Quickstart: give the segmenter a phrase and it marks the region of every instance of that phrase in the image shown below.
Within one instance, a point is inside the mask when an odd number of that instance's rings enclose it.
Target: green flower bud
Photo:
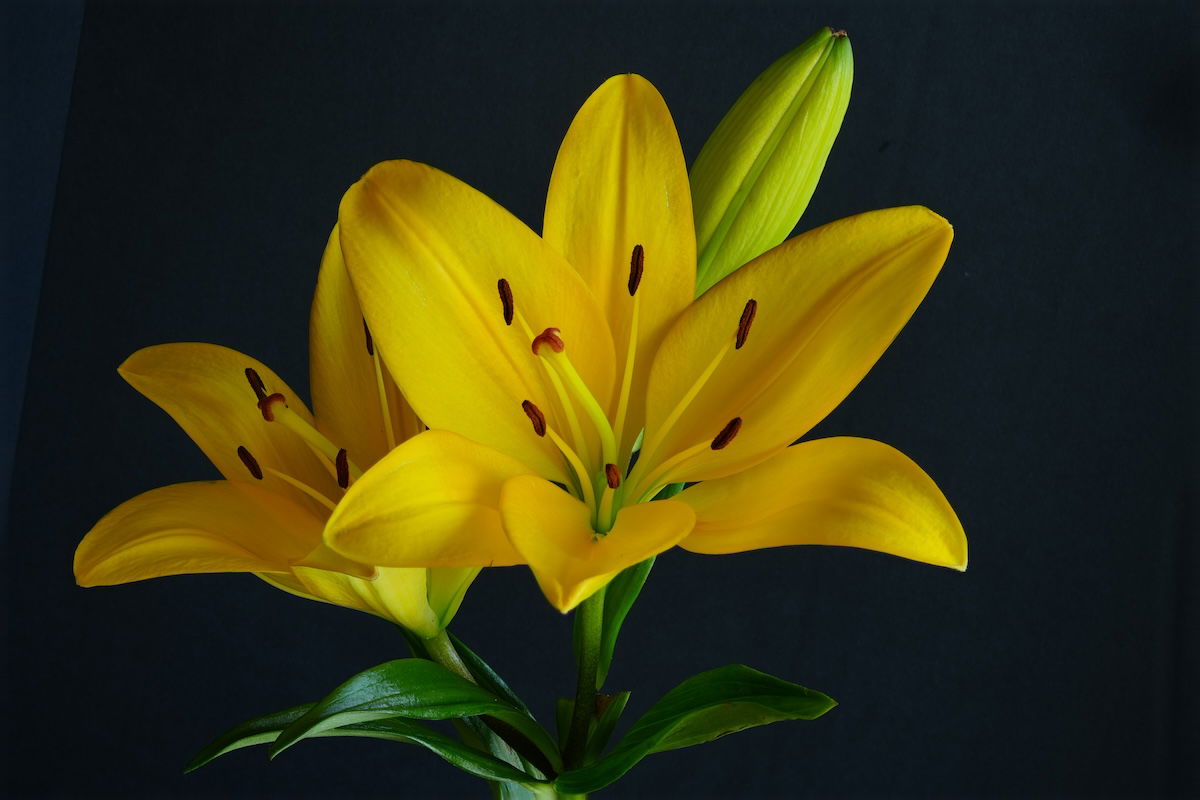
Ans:
[[[824,28],[774,63],[750,85],[723,118],[705,144],[690,172],[698,247],[697,296],[741,266],[783,241],[795,226],[811,198],[848,106],[853,73],[852,49],[845,32]]]

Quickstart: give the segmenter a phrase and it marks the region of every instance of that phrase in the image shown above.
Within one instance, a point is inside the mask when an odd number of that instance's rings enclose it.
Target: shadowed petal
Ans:
[[[74,563],[76,579],[83,586],[112,585],[161,576],[198,573],[237,572],[283,572],[298,564],[353,571],[360,575],[372,575],[373,569],[328,552],[321,542],[322,521],[305,508],[257,484],[228,481],[177,484],[155,489],[127,501],[102,518],[78,545]]]

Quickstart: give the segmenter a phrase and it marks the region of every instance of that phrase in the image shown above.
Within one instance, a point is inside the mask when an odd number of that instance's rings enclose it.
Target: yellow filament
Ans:
[[[591,420],[601,440],[602,456],[606,463],[617,463],[617,448],[613,431],[607,416],[565,353],[555,353],[552,348],[543,347],[538,354],[551,364]]]
[[[387,392],[378,347],[374,347],[372,355],[376,380],[376,384],[389,452],[396,447],[396,442],[391,414],[387,397]]]
[[[572,404],[558,376],[548,363],[543,360],[539,359],[564,412],[570,432],[576,448],[584,460],[590,462],[590,455],[587,442],[583,435],[581,426]],[[532,342],[535,335],[525,319],[518,310],[515,314],[515,319],[520,325],[528,341]]]
[[[678,420],[686,408],[691,404],[733,346],[735,337],[730,337],[692,385],[684,394],[643,448],[641,458],[635,468],[635,473],[639,473],[652,469],[648,464],[650,458],[654,456],[666,435]],[[654,471],[661,472],[661,468]]]
[[[601,500],[596,515],[593,527],[597,533],[606,534],[610,531],[615,523],[615,518],[614,501],[615,491],[606,485],[602,491]]]
[[[546,433],[574,469],[583,494],[585,503],[591,508],[595,508],[595,497],[591,482],[583,463],[573,449],[550,427],[546,426]]]
[[[618,446],[622,443],[624,429],[633,379],[639,328],[640,294],[635,294],[633,298],[633,307],[631,317],[627,352],[615,419],[614,432]]]
[[[276,420],[294,432],[312,446],[332,463],[336,461],[340,448],[335,445],[315,428],[285,405],[276,402],[271,409]],[[356,480],[362,475],[362,471],[352,462],[348,460],[349,471],[352,478]]]
[[[304,483],[273,468],[266,466],[263,471],[274,476],[298,489],[321,504],[331,512],[335,509],[335,505],[331,500],[321,493]]]
[[[684,461],[702,452],[711,446],[711,442],[706,441],[688,448],[676,454],[655,468],[643,479],[636,484],[636,489],[647,488],[639,494],[636,490],[633,495],[638,498],[637,502],[647,502],[659,488],[669,482],[666,478],[670,471]]]

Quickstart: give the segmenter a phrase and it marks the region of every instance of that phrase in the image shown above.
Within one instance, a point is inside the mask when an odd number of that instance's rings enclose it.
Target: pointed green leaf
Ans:
[[[499,733],[514,732],[530,743],[541,756],[539,769],[557,771],[561,764],[557,747],[544,730],[526,713],[484,688],[468,681],[433,662],[422,659],[403,659],[384,663],[352,677],[284,730],[269,750],[272,757],[299,741],[328,729],[397,717],[432,720],[487,716],[490,727],[504,729]],[[527,758],[533,755],[517,747]],[[506,734],[506,739],[517,746]]]
[[[414,722],[397,718],[391,718],[323,730],[314,736],[377,738],[423,746],[458,768],[484,779],[505,782],[512,782],[525,786],[534,786],[540,783],[521,771],[493,757],[475,750]],[[307,713],[316,704],[305,704],[246,721],[224,733],[199,752],[185,768],[185,772],[193,771],[224,754],[240,748],[272,741],[286,728]]]
[[[652,557],[622,571],[608,584],[604,598],[603,619],[596,679],[596,688],[600,689],[603,685],[611,665],[618,635],[625,619],[641,591],[656,559]]]
[[[472,650],[458,637],[447,631],[460,657],[479,685],[496,695],[504,699],[512,705],[532,716],[523,700],[512,690],[498,673]]]
[[[628,701],[630,694],[629,690],[610,696],[597,696],[597,705],[600,710],[592,724],[592,728],[589,734],[585,758],[585,763],[594,761],[603,751],[611,737]]]
[[[699,744],[739,730],[782,720],[816,718],[834,706],[836,702],[823,694],[779,679],[742,665],[730,665],[693,676],[666,694],[637,721],[613,751],[592,765],[568,772],[558,777],[554,787],[563,793],[586,794],[611,784],[648,754]]]
[[[845,33],[824,28],[770,66],[746,89],[712,133],[690,171],[698,247],[697,296],[729,274],[784,240],[796,225],[811,198],[848,107],[853,69],[851,47]]]

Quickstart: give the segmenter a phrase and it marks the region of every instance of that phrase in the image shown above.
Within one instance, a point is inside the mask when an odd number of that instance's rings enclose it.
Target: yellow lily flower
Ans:
[[[416,411],[433,429],[398,447],[359,480],[331,516],[324,537],[332,550],[357,560],[398,567],[528,564],[551,604],[565,613],[604,586],[619,571],[674,546],[712,554],[794,544],[834,544],[872,549],[944,566],[965,568],[966,542],[960,523],[933,481],[904,455],[876,441],[841,437],[788,446],[829,413],[868,371],[920,303],[945,259],[953,234],[947,221],[921,206],[875,211],[835,222],[780,244],[694,300],[696,241],[686,168],[674,123],[658,91],[639,75],[621,75],[608,80],[585,102],[566,135],[551,177],[542,238],[481,193],[443,172],[408,160],[379,163],[347,192],[338,213],[343,251],[367,319],[382,344],[385,361]],[[652,499],[667,484],[703,481],[672,499]]]
[[[322,529],[347,488],[399,441],[411,437],[424,427],[397,390],[368,332],[342,260],[336,227],[323,256],[310,322],[310,368],[315,414],[275,373],[256,360],[231,349],[204,343],[167,344],[141,349],[122,364],[118,371],[131,385],[170,414],[224,475],[225,480],[184,483],[151,490],[122,504],[99,521],[77,547],[73,569],[81,586],[111,585],[167,575],[221,572],[250,572],[292,594],[371,613],[400,624],[428,639],[437,635],[451,619],[478,568],[381,568],[336,554],[322,543]]]

